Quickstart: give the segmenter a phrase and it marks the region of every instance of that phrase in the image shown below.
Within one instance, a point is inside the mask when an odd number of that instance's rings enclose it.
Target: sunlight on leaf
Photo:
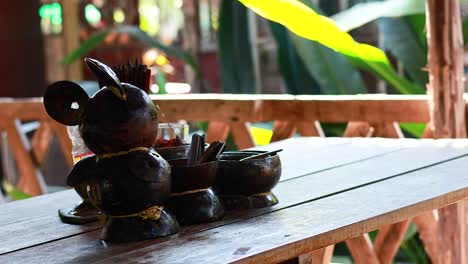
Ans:
[[[269,144],[273,134],[272,130],[251,126],[250,129],[250,131],[254,140],[256,144],[256,145],[261,146]]]
[[[268,19],[286,26],[289,30],[301,37],[316,41],[346,56],[354,65],[373,72],[402,93],[424,93],[424,88],[412,83],[398,75],[395,70],[391,67],[387,57],[383,51],[370,45],[358,43],[347,33],[342,31],[333,20],[318,14],[313,10],[301,2],[293,0],[272,0],[268,1],[254,0],[238,0],[258,14]]]
[[[371,2],[365,3],[360,3],[331,17],[337,24],[340,29],[346,32],[359,27],[365,24],[382,17],[398,17],[416,14],[425,14],[425,0],[388,0],[386,1]]]

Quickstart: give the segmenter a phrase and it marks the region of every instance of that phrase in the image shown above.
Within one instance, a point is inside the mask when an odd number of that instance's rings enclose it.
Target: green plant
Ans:
[[[238,0],[241,2],[259,15],[283,25],[300,37],[315,41],[335,51],[344,55],[351,63],[360,68],[371,72],[375,74],[402,93],[424,93],[424,88],[402,77],[392,68],[387,57],[383,51],[375,47],[369,45],[356,42],[350,35],[339,28],[335,22],[324,16],[319,15],[312,9],[306,5],[298,1],[274,0],[270,1],[250,0]]]
[[[189,53],[174,47],[166,45],[151,37],[137,27],[128,25],[116,26],[118,27],[104,29],[94,33],[80,45],[77,49],[73,51],[64,58],[63,63],[67,65],[87,55],[91,51],[104,42],[104,41],[109,34],[127,34],[144,44],[150,47],[153,47],[158,49],[169,55],[173,56],[183,61],[192,67],[196,73],[200,74],[199,67],[195,60]]]
[[[10,183],[5,181],[3,183],[3,188],[5,191],[7,196],[12,200],[19,200],[26,199],[32,197],[32,196],[26,193],[21,191],[21,190]]]
[[[236,1],[228,0],[222,0],[221,4],[219,20],[218,37],[218,46],[219,64],[221,84],[224,93],[256,93],[253,59],[250,37],[250,29],[248,23],[248,17],[247,10],[243,5]]]

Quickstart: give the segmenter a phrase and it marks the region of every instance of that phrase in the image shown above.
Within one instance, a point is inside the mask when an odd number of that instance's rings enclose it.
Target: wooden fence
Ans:
[[[342,96],[303,96],[281,95],[240,95],[218,94],[191,94],[187,95],[153,95],[152,99],[159,108],[160,122],[171,122],[180,120],[195,121],[209,121],[207,136],[208,142],[226,138],[231,131],[238,148],[254,147],[255,143],[250,133],[249,125],[253,122],[275,121],[272,141],[288,138],[298,132],[303,136],[324,136],[319,122],[336,123],[348,123],[344,136],[362,136],[401,137],[402,134],[395,122],[412,122],[425,123],[429,121],[427,99],[426,95],[364,95]],[[70,153],[71,147],[66,128],[50,118],[45,111],[41,98],[17,99],[1,98],[0,103],[0,130],[7,133],[8,141],[16,161],[20,177],[19,188],[32,195],[37,195],[45,192],[45,184],[40,171],[52,136],[56,134],[67,163],[71,166],[73,162]],[[27,121],[40,121],[39,129],[34,133],[31,141],[21,132],[20,123]]]
[[[252,122],[274,121],[272,142],[287,138],[298,132],[303,136],[324,136],[319,122],[334,123],[348,123],[343,136],[354,136],[403,137],[397,122],[427,123],[430,119],[426,95],[364,95],[342,96],[303,96],[281,95],[237,95],[215,94],[192,94],[188,95],[156,95],[151,98],[159,108],[160,122],[171,122],[180,120],[193,121],[208,121],[207,141],[222,140],[231,132],[238,147],[243,148],[254,147],[255,143],[250,133],[249,127]],[[37,195],[45,192],[45,185],[40,169],[44,161],[51,138],[56,135],[67,162],[71,166],[73,162],[70,154],[71,144],[65,127],[52,120],[45,111],[41,98],[15,99],[0,99],[0,131],[5,132],[19,171],[19,187],[28,194]],[[366,259],[366,255],[382,252],[396,252],[403,236],[409,224],[409,220],[400,223],[396,223],[382,229],[374,245],[371,244],[367,234],[346,241],[354,258]],[[420,234],[425,243],[426,249],[432,260],[437,254],[437,244],[432,242],[436,233],[436,216],[433,211],[412,220],[418,225]],[[39,121],[39,126],[30,141],[21,130],[21,121]],[[321,249],[320,254],[331,254],[333,247]],[[390,263],[395,254],[390,254],[386,262]],[[425,136],[431,136],[427,129]]]

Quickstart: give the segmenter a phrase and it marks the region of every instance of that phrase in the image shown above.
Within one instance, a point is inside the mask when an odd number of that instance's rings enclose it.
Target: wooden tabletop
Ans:
[[[121,263],[134,262],[157,263],[265,263],[282,261],[381,227],[413,217],[429,210],[438,208],[468,197],[468,140],[428,140],[364,138],[293,138],[269,145],[260,149],[285,149],[280,153],[283,169],[281,181],[273,191],[279,199],[279,204],[269,208],[230,212],[219,222],[183,227],[179,234],[164,238],[124,244],[114,244],[99,240],[100,223],[78,226],[61,223],[57,214],[57,209],[71,206],[79,201],[78,196],[71,190],[0,205],[0,263]]]

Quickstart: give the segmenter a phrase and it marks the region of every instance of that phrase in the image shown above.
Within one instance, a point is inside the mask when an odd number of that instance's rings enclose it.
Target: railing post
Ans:
[[[427,0],[426,10],[427,20],[428,57],[429,83],[427,91],[429,95],[430,127],[434,138],[466,138],[465,113],[465,106],[463,98],[464,89],[463,84],[463,45],[460,6],[458,0],[443,1],[437,0]],[[467,236],[465,218],[464,201],[443,208],[439,210],[440,244],[440,255],[437,260],[432,259],[433,263],[468,263],[465,241]]]

